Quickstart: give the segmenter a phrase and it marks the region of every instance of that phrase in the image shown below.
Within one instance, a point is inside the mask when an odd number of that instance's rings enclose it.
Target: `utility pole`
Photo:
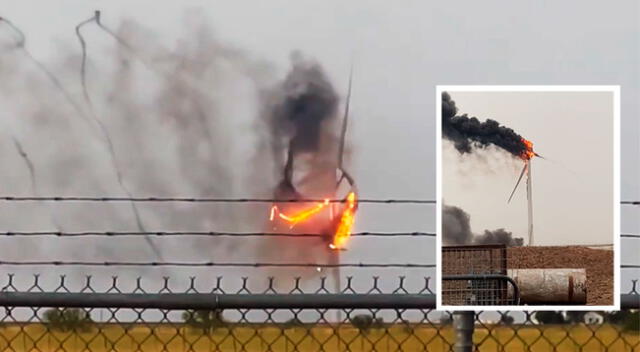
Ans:
[[[533,231],[533,221],[532,198],[532,189],[531,166],[531,161],[530,158],[527,162],[527,184],[526,189],[527,187],[528,211],[528,246],[534,246]]]
[[[454,348],[454,352],[471,352],[474,350],[473,339],[474,325],[475,315],[474,311],[457,311],[453,313],[453,324],[456,337]]]

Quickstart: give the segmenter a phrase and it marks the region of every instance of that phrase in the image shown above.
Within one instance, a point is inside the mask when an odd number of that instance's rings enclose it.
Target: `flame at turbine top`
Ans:
[[[520,158],[524,160],[529,160],[535,156],[539,155],[533,151],[533,143],[530,141],[523,138],[521,140],[525,147],[525,150],[520,154]]]

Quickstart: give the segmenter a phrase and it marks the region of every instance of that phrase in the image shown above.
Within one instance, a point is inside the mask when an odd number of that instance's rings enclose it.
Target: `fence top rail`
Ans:
[[[204,293],[164,293],[156,294],[134,293],[79,293],[57,292],[1,292],[0,297],[0,306],[9,307],[109,308],[185,310],[191,309],[200,310],[231,309],[436,309],[435,295],[431,293],[417,294],[323,294],[226,294]],[[640,309],[640,294],[622,294],[621,299],[621,309]]]
[[[170,293],[150,294],[136,293],[132,294],[124,293],[78,293],[56,292],[1,292],[0,297],[0,306],[13,307],[32,307],[127,308],[183,310],[191,309],[202,310],[227,309],[435,309],[435,295],[430,293],[424,294],[291,294],[226,294],[204,293]]]

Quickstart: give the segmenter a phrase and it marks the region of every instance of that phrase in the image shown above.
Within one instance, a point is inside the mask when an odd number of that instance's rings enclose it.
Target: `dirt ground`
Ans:
[[[557,247],[513,247],[508,249],[508,268],[518,269],[523,268],[585,268],[587,276],[587,305],[609,305],[613,304],[613,250],[596,249],[574,246],[559,246]]]

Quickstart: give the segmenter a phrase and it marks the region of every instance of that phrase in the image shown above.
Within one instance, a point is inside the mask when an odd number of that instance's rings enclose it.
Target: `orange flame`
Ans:
[[[325,199],[323,203],[319,203],[314,207],[297,213],[292,215],[287,215],[279,211],[278,207],[275,205],[272,206],[270,216],[270,220],[273,222],[276,212],[280,218],[286,221],[291,224],[291,227],[295,226],[298,223],[307,219],[313,215],[321,211],[324,207],[329,205],[329,199]]]
[[[356,201],[356,196],[354,192],[350,192],[347,197],[347,207],[343,212],[337,229],[335,233],[333,243],[329,245],[331,249],[339,249],[343,248],[349,238],[351,234],[351,230],[355,221]]]
[[[355,192],[350,192],[346,198],[346,206],[340,215],[340,220],[333,237],[333,241],[328,245],[332,249],[342,249],[345,245],[351,235],[351,231],[355,221],[355,215],[357,202],[357,198]],[[301,222],[305,221],[325,208],[329,207],[331,220],[334,216],[334,212],[329,199],[325,199],[324,202],[316,204],[314,207],[306,209],[291,215],[288,215],[280,211],[277,205],[271,206],[269,218],[273,222],[277,217],[288,223],[292,227]]]
[[[520,157],[524,160],[529,160],[535,156],[537,155],[533,150],[533,143],[523,138],[521,140],[523,144],[524,144],[526,149],[521,153]]]

